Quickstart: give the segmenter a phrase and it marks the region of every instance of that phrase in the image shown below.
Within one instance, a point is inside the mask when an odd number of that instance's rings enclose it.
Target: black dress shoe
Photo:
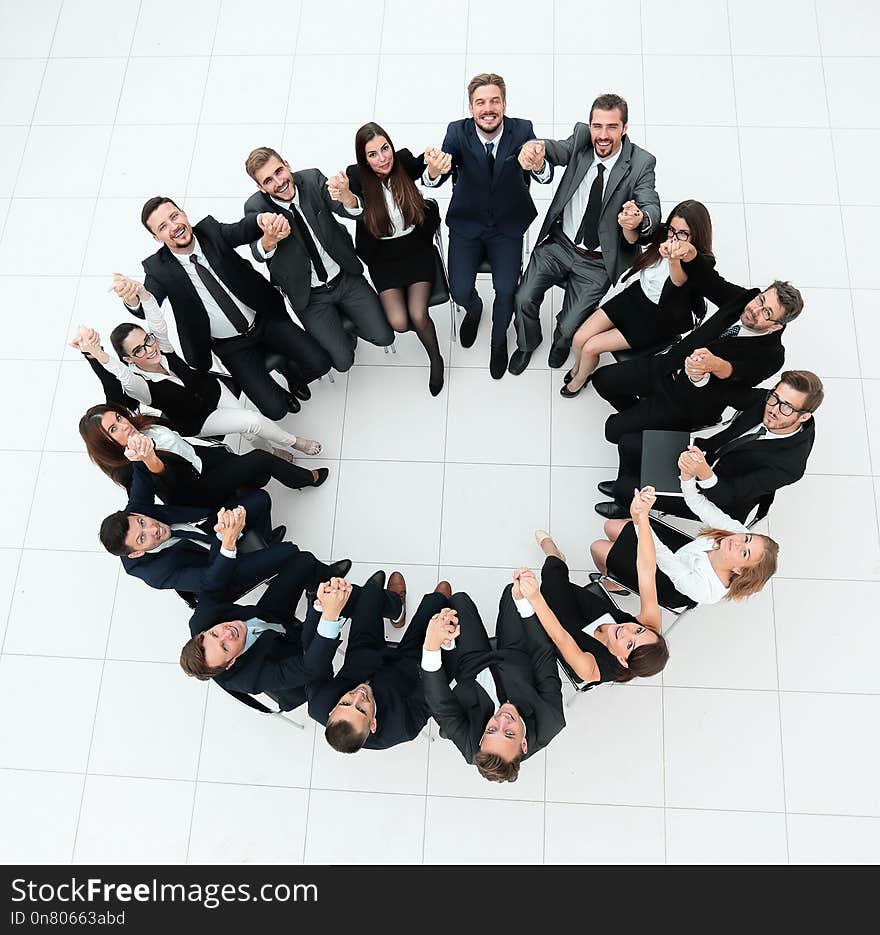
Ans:
[[[601,481],[597,486],[598,491],[604,495],[616,500],[616,486],[617,482],[614,480]]]
[[[507,369],[508,361],[507,345],[506,342],[496,345],[491,348],[490,364],[489,368],[491,377],[496,380],[500,380]]]
[[[376,583],[380,589],[384,589],[385,585],[386,577],[385,571],[380,569],[372,574],[364,583],[363,588]]]
[[[298,413],[301,408],[301,402],[292,394],[288,392],[286,402],[288,412],[293,413]]]
[[[530,361],[532,355],[532,351],[525,351],[517,349],[513,354],[511,358],[507,369],[513,375],[520,375],[527,367]]]
[[[351,568],[352,564],[351,559],[344,559],[331,564],[328,567],[328,578],[336,577],[345,578]]]
[[[316,487],[320,487],[327,479],[329,475],[329,468],[324,467],[316,470],[317,478],[313,482],[311,486]]]
[[[285,525],[280,525],[273,529],[267,541],[270,546],[283,542],[287,529]]]
[[[305,383],[301,383],[294,386],[291,391],[294,396],[300,400],[309,400],[311,397],[311,391]]]
[[[548,361],[548,367],[556,369],[562,366],[568,358],[570,348],[566,346],[562,347],[554,344],[549,352]]]
[[[463,348],[469,348],[474,344],[476,337],[483,308],[482,300],[477,295],[475,304],[479,306],[474,310],[468,309],[459,329],[459,339],[460,343]]]
[[[594,508],[597,513],[607,519],[622,519],[629,518],[629,510],[625,507],[615,501],[608,501],[595,504]]]

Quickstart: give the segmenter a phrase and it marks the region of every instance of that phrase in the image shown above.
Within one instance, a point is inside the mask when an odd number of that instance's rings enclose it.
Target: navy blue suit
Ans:
[[[538,213],[528,190],[531,174],[523,171],[518,162],[519,150],[524,143],[536,138],[531,121],[505,116],[491,175],[485,146],[479,138],[473,118],[450,122],[442,147],[452,158],[453,195],[445,218],[450,230],[449,259],[450,290],[454,300],[473,314],[479,307],[474,287],[477,271],[485,254],[491,266],[495,293],[493,313],[492,346],[504,343],[514,309],[514,297],[521,270],[523,235]],[[449,175],[441,177],[441,185]]]
[[[148,552],[137,558],[121,557],[123,568],[127,574],[137,577],[156,589],[172,589],[212,595],[219,600],[229,593],[255,586],[278,571],[299,550],[291,543],[285,542],[232,558],[222,555],[220,538],[209,549],[189,540],[184,539],[158,552]],[[206,515],[206,507],[167,506],[155,504],[155,493],[149,472],[138,463],[133,472],[129,499],[125,512],[142,514],[170,525],[181,523],[198,524],[213,537],[214,515]],[[245,530],[256,529],[266,539],[270,532],[270,497],[264,490],[248,491],[228,505],[243,505],[248,513]]]

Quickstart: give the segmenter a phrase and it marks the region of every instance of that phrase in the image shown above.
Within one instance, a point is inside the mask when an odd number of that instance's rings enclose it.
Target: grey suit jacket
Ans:
[[[631,142],[628,136],[624,134],[620,154],[605,184],[598,233],[606,270],[613,283],[630,266],[639,254],[639,245],[627,243],[616,220],[625,202],[633,200],[651,221],[651,229],[655,229],[662,219],[659,197],[655,189],[655,157]],[[552,168],[562,164],[566,169],[546,216],[536,243],[543,241],[584,178],[593,162],[594,156],[589,127],[578,121],[571,136],[565,141],[545,140],[546,157]]]
[[[347,229],[333,218],[332,213],[345,217],[349,217],[341,203],[331,199],[326,186],[327,179],[319,169],[310,168],[293,172],[294,183],[299,196],[302,213],[323,247],[345,272],[357,275],[363,274],[363,267],[356,255],[351,237]],[[271,283],[282,289],[296,312],[304,309],[310,301],[311,278],[309,257],[305,246],[296,230],[292,229],[291,234],[280,242],[271,258],[265,261],[256,249],[256,241],[251,244],[252,254],[257,262],[268,262]],[[248,198],[244,206],[245,216],[266,212],[281,213],[292,223],[290,212],[281,207],[262,191],[257,191]]]

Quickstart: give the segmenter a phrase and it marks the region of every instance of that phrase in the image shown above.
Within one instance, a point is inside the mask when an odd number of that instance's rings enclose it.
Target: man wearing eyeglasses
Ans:
[[[786,355],[781,339],[785,327],[803,310],[802,294],[790,283],[777,280],[762,291],[732,284],[718,274],[707,259],[688,241],[673,240],[668,255],[680,259],[688,277],[690,287],[718,306],[718,311],[667,351],[647,359],[635,359],[597,369],[592,379],[596,391],[618,411],[606,420],[605,434],[608,441],[617,444],[624,435],[648,429],[692,430],[717,423],[732,391],[751,388],[781,369]]]
[[[732,392],[726,399],[728,405],[741,410],[729,425],[704,437],[696,437],[686,453],[685,462],[692,466],[687,476],[696,478],[698,487],[704,496],[735,519],[744,522],[760,502],[768,497],[771,502],[776,490],[794,483],[803,476],[815,438],[815,413],[825,397],[822,382],[816,374],[805,370],[784,371],[773,390],[757,388]],[[619,470],[617,480],[601,482],[599,490],[615,499],[611,502],[597,504],[596,511],[608,518],[623,518],[629,513],[625,501],[631,490],[639,485],[643,433],[628,433],[618,442]],[[680,497],[659,496],[655,507],[664,512],[690,519],[696,518]]]

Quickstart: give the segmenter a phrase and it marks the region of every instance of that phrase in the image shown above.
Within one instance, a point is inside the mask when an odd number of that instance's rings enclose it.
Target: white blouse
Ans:
[[[188,443],[176,432],[162,425],[153,425],[144,433],[153,439],[157,449],[162,449],[178,455],[192,464],[197,473],[201,474],[202,468],[202,463],[193,446]]]
[[[414,225],[405,226],[404,218],[400,209],[395,200],[392,192],[388,184],[383,183],[382,188],[389,217],[392,223],[392,231],[391,235],[379,239],[393,239],[404,236],[410,233],[414,230]]]
[[[669,259],[661,257],[656,263],[640,271],[640,285],[646,297],[654,304],[659,304],[660,297],[665,284],[669,276]]]
[[[698,537],[673,553],[651,530],[655,546],[657,567],[665,573],[679,592],[700,604],[718,603],[730,590],[722,582],[710,561],[708,553],[717,547],[714,539],[704,536]],[[748,528],[728,515],[699,492],[696,485],[696,478],[681,482],[685,502],[706,526],[723,529],[733,533],[749,533]],[[638,537],[638,523],[635,530]]]

